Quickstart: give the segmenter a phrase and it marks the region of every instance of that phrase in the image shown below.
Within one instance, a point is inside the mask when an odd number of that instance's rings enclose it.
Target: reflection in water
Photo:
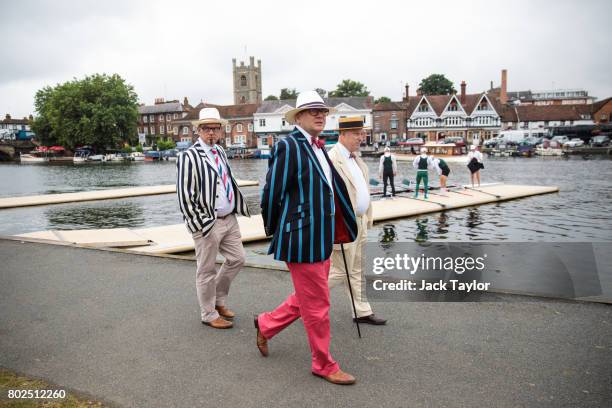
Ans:
[[[384,224],[379,234],[379,241],[382,247],[386,249],[391,247],[393,243],[397,240],[397,234],[395,229],[395,225],[391,224]]]
[[[45,213],[48,223],[48,229],[89,229],[112,228],[130,228],[141,227],[145,225],[144,208],[137,202],[128,202],[124,201],[116,203],[107,202],[106,205],[98,206],[76,206],[47,207]]]
[[[415,238],[413,239],[417,242],[426,242],[428,239],[428,228],[427,230],[428,219],[426,218],[417,218],[419,219],[415,219],[415,221],[417,229],[417,233]]]
[[[444,238],[444,234],[448,233],[449,224],[448,219],[449,221],[449,218],[446,212],[440,212],[437,218],[438,223],[436,227],[436,232],[439,236],[439,238]]]

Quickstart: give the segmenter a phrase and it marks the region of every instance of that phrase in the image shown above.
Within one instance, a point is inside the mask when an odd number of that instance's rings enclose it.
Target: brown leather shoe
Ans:
[[[210,322],[206,322],[202,321],[203,324],[217,329],[228,329],[233,327],[233,323],[224,319],[223,317],[218,317],[218,318]]]
[[[344,372],[340,369],[334,373],[327,376],[320,375],[313,372],[313,375],[320,377],[331,383],[339,385],[350,385],[355,384],[356,380],[353,376],[349,374]]]
[[[235,317],[235,313],[229,309],[224,306],[215,306],[215,308],[220,315],[226,319],[232,319]]]
[[[256,314],[254,317],[254,323],[255,327],[257,330],[257,336],[256,343],[259,350],[262,355],[262,356],[267,357],[269,354],[268,346],[267,344],[267,340],[261,333],[259,329],[258,321],[258,317]]]

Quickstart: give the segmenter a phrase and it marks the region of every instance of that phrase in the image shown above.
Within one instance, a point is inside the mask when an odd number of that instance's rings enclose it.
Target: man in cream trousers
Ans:
[[[363,161],[357,154],[361,144],[365,138],[364,124],[362,117],[339,118],[339,141],[329,153],[330,159],[345,183],[357,218],[358,235],[355,241],[344,245],[347,265],[350,277],[351,286],[354,297],[357,316],[353,316],[354,320],[364,323],[376,325],[384,325],[387,320],[375,316],[369,303],[365,297],[362,251],[364,244],[367,240],[367,229],[373,225],[372,208],[368,183],[368,172],[367,167]],[[328,281],[330,288],[341,283],[347,284],[347,278],[343,257],[340,245],[334,245],[334,249],[331,259],[332,264]]]

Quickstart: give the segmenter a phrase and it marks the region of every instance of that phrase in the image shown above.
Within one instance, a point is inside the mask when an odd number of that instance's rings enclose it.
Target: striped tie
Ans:
[[[215,159],[219,175],[222,179],[226,191],[226,195],[231,205],[232,202],[233,195],[232,190],[227,173],[223,170],[217,149],[212,147],[211,151]]]

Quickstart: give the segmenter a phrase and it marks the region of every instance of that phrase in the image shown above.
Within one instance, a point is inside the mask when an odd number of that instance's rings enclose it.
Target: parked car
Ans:
[[[599,146],[603,147],[604,146],[608,146],[610,143],[610,137],[606,135],[599,135],[593,137],[590,142],[591,146],[596,147],[594,146]]]
[[[550,147],[557,148],[562,146],[570,140],[567,135],[557,135],[559,136],[554,136],[551,140]]]
[[[423,139],[419,138],[411,138],[404,141],[400,142],[400,145],[404,146],[408,145],[419,145],[424,144]]]
[[[584,141],[582,139],[578,138],[572,138],[571,140],[563,144],[564,147],[574,148],[575,147],[579,147],[584,145]]]
[[[494,148],[497,147],[498,143],[499,142],[497,138],[494,138],[487,140],[483,143],[484,147],[490,148]]]
[[[449,137],[445,137],[441,143],[446,144],[454,143],[457,145],[466,145],[466,142],[464,138],[460,136],[447,136]]]

